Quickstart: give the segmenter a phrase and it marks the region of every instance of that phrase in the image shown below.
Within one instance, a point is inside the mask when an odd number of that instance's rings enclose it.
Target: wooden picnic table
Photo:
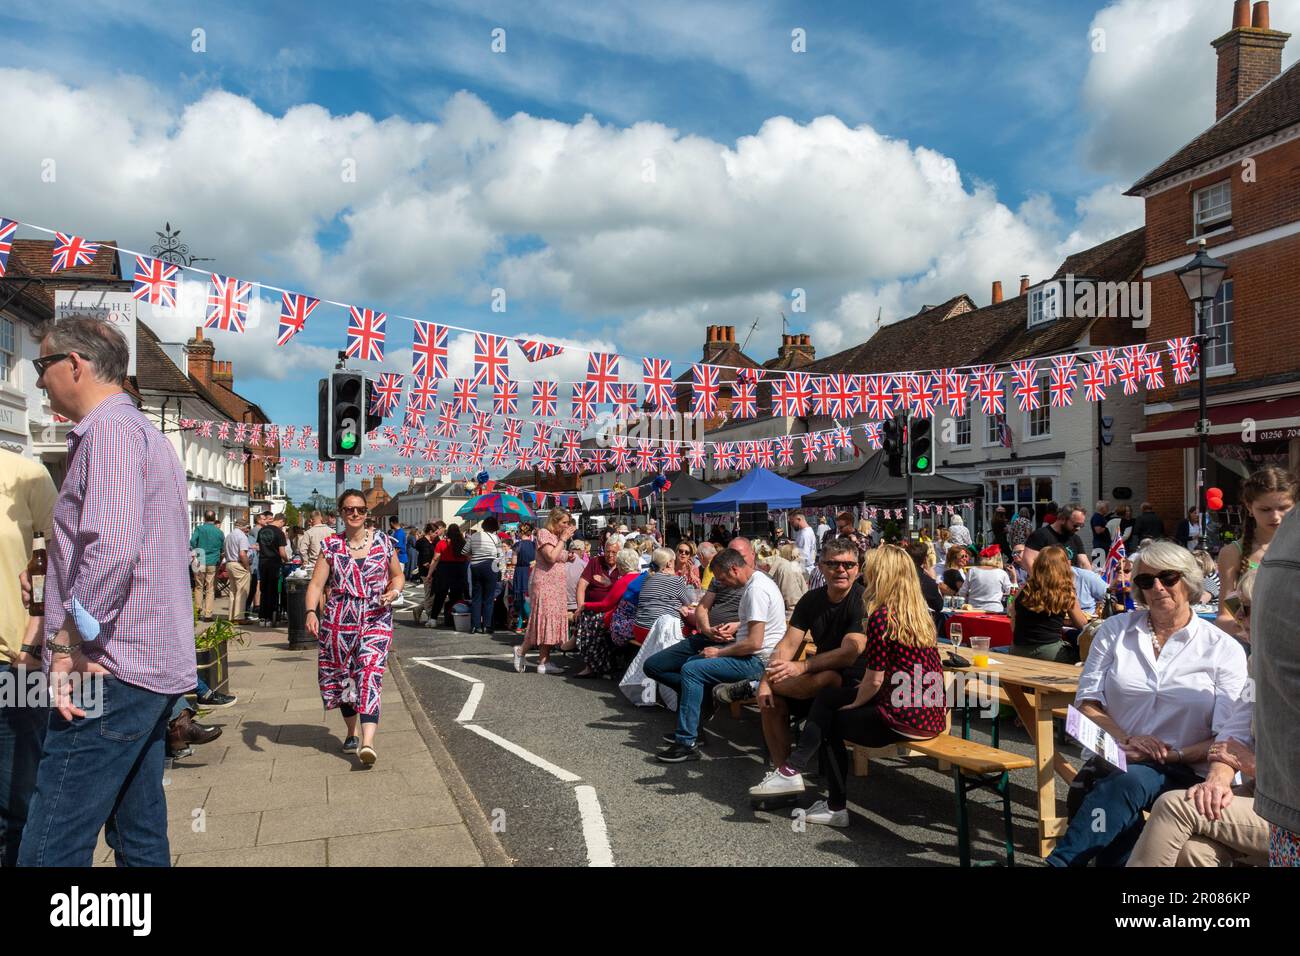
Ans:
[[[1053,722],[1053,711],[1073,703],[1082,667],[1011,655],[1004,649],[992,649],[990,667],[963,669],[956,672],[996,674],[1003,698],[1013,706],[1035,746],[1037,774],[1038,853],[1042,858],[1050,854],[1057,838],[1064,834],[1069,821],[1057,815],[1055,776],[1059,772],[1067,782],[1073,779],[1076,770],[1056,752]],[[969,649],[945,647],[970,661],[975,653]]]

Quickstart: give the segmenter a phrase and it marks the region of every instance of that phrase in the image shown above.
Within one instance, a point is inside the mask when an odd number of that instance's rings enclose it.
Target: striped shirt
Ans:
[[[45,634],[53,638],[67,623],[81,634],[84,655],[123,682],[160,694],[178,694],[196,687],[193,608],[187,570],[189,529],[185,472],[174,448],[135,406],[128,394],[119,392],[103,400],[68,433],[68,469],[54,511],[45,598]],[[49,667],[50,653],[47,639],[44,664]]]
[[[635,622],[640,627],[651,628],[662,615],[672,615],[680,618],[680,608],[684,602],[686,585],[682,577],[665,571],[647,575],[640,589]]]
[[[496,537],[478,528],[467,539],[463,553],[467,555],[470,562],[474,562],[494,559],[498,556],[499,550]]]

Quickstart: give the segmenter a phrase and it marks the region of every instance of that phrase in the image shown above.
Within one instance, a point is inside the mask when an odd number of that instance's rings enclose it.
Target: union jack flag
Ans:
[[[1075,378],[1077,371],[1077,356],[1071,354],[1052,357],[1052,367],[1059,370],[1071,379]]]
[[[918,377],[917,386],[912,396],[911,414],[915,417],[924,418],[929,418],[933,416],[938,397],[933,376],[929,373],[920,373]]]
[[[830,418],[841,419],[849,418],[857,413],[856,402],[857,398],[851,377],[847,374],[837,373],[825,377],[824,381],[828,387],[822,390],[827,414]]]
[[[204,327],[242,333],[246,322],[252,290],[252,283],[211,273],[211,287],[208,298],[208,309]]]
[[[475,333],[474,338],[473,369],[473,380],[476,386],[483,384],[495,387],[509,377],[507,341],[505,337],[482,333]]]
[[[727,442],[715,444],[713,451],[715,469],[722,471],[727,471],[732,469],[735,457],[735,451],[733,443]]]
[[[446,446],[445,453],[447,462],[452,465],[458,464],[463,456],[462,443],[457,441],[453,441]]]
[[[939,376],[941,391],[941,400],[957,418],[963,418],[967,413],[968,401],[970,397],[970,388],[969,377],[953,369],[942,371]]]
[[[762,375],[762,369],[745,367],[736,369],[736,380],[753,384],[757,384],[761,381]]]
[[[603,472],[608,470],[608,455],[605,449],[597,448],[590,451],[590,462],[591,470],[597,472]]]
[[[655,469],[657,457],[657,450],[649,439],[643,438],[638,439],[638,445],[636,454],[637,468],[643,471],[651,471]]]
[[[435,434],[441,437],[448,438],[454,437],[459,424],[456,410],[453,402],[441,402],[439,406],[438,424],[435,428]]]
[[[815,416],[830,416],[829,410],[833,388],[832,375],[822,375],[813,379],[812,411]]]
[[[594,401],[598,403],[611,402],[611,387],[618,382],[619,374],[618,355],[610,353],[593,353],[589,354],[585,381],[595,386]]]
[[[675,394],[670,361],[665,359],[651,358],[643,358],[643,380],[646,391],[646,400],[653,407],[659,410],[670,410],[674,404]]]
[[[677,442],[670,441],[661,447],[662,457],[661,466],[662,470],[669,473],[673,473],[681,469],[682,461],[682,454]]]
[[[1039,390],[1036,378],[1036,362],[1031,360],[1012,362],[1013,384],[1014,390],[1021,412],[1027,412],[1039,408]]]
[[[513,452],[518,449],[520,440],[522,436],[522,424],[518,419],[512,418],[507,418],[503,426],[503,447],[508,451]]]
[[[479,469],[482,465],[484,454],[484,448],[480,445],[476,445],[466,454],[467,465],[472,469]]]
[[[509,378],[497,385],[493,392],[493,413],[502,416],[517,414],[518,408],[519,391],[518,384]]]
[[[775,460],[775,452],[771,442],[766,440],[756,443],[755,454],[755,463],[760,467],[768,469],[772,468]]]
[[[555,382],[545,381],[537,381],[533,383],[532,404],[532,415],[539,417],[555,417],[557,413],[558,401],[558,390]]]
[[[1143,386],[1149,390],[1164,388],[1164,379],[1161,359],[1159,353],[1146,353],[1141,360],[1141,373],[1143,377]]]
[[[867,416],[873,420],[882,421],[890,418],[893,401],[889,376],[874,375],[870,377],[867,389],[867,403],[864,410]]]
[[[418,378],[444,379],[448,377],[447,365],[448,351],[448,328],[436,324],[417,321],[414,325],[413,352],[413,375]]]
[[[1129,355],[1119,360],[1119,380],[1123,387],[1124,394],[1128,396],[1137,395],[1140,385],[1139,381],[1145,362]]]
[[[132,295],[134,299],[145,301],[152,305],[172,308],[176,306],[177,275],[180,267],[161,260],[144,256],[137,256]],[[0,220],[0,233],[2,233],[4,220]],[[3,276],[3,265],[0,263],[0,276]],[[0,255],[4,249],[0,246]]]
[[[999,414],[997,424],[998,428],[999,444],[1003,447],[1009,449],[1013,447],[1012,437],[1007,420],[1004,414]]]
[[[217,435],[218,439],[224,440],[228,439],[230,432],[230,422],[223,421],[219,423]]]
[[[1104,384],[1108,387],[1115,384],[1118,380],[1119,365],[1115,348],[1097,350],[1093,360],[1099,367],[1104,377]]]
[[[980,401],[982,410],[985,415],[1001,415],[1005,413],[1005,396],[1003,384],[1003,374],[991,370],[985,372],[979,376],[976,389],[976,394]]]
[[[573,418],[581,422],[588,422],[594,417],[597,400],[598,388],[595,382],[586,381],[572,384],[572,412]]]
[[[536,445],[546,446],[551,443],[554,429],[553,425],[541,423],[534,423],[534,441]]]
[[[413,405],[408,405],[404,411],[403,420],[405,426],[404,431],[408,428],[416,428],[423,430],[422,422],[425,412]]]
[[[869,422],[863,426],[866,439],[870,448],[874,450],[880,450],[883,446],[883,441],[882,434],[883,424],[879,422]]]
[[[1051,405],[1056,408],[1065,408],[1072,406],[1074,390],[1076,386],[1076,369],[1072,367],[1067,370],[1059,366],[1054,366],[1051,371],[1049,385],[1049,391],[1051,399]]]
[[[794,465],[794,453],[793,440],[792,436],[786,435],[777,439],[777,444],[778,464],[782,467],[790,467]]]
[[[910,411],[913,396],[919,384],[916,375],[911,373],[892,376],[894,387],[894,409],[900,412],[906,412]]]
[[[515,342],[531,364],[536,362],[563,354],[564,348],[560,346],[535,340],[516,338]]]
[[[388,417],[399,402],[402,395],[403,375],[395,373],[382,373],[379,377],[376,387],[375,395],[371,411],[377,413],[382,417]]]
[[[398,448],[398,454],[403,457],[408,458],[413,457],[417,449],[417,441],[412,437],[406,437]]]
[[[475,445],[480,445],[487,441],[493,428],[493,419],[491,413],[476,411],[473,414],[473,420],[470,426],[471,439]]]
[[[0,217],[0,279],[6,275],[8,259],[12,249],[12,242],[19,222]]]
[[[783,378],[776,379],[773,399],[778,416],[799,417],[808,415],[808,408],[812,395],[812,387],[810,375],[804,372],[787,372]]]
[[[515,462],[518,469],[525,470],[531,469],[534,457],[532,451],[527,447],[522,447],[516,454]]]
[[[99,243],[90,242],[80,237],[56,231],[56,238],[53,246],[51,273],[74,267],[91,265],[99,252]]]
[[[801,450],[804,463],[809,463],[816,460],[820,449],[820,433],[813,433],[801,435]]]
[[[452,400],[457,414],[471,414],[475,409],[477,394],[477,380],[466,378],[456,378],[454,382],[454,388],[452,394]]]
[[[542,473],[555,473],[555,468],[556,454],[554,449],[548,446],[541,451],[538,468]]]
[[[757,417],[756,387],[753,383],[737,381],[732,386],[731,417],[735,419],[751,419]]]
[[[1105,397],[1106,375],[1100,364],[1096,362],[1087,362],[1082,367],[1083,377],[1082,381],[1085,392],[1085,399],[1089,402],[1103,402]]]
[[[1175,384],[1184,384],[1190,381],[1196,369],[1197,363],[1197,348],[1190,337],[1183,337],[1170,340],[1167,346],[1171,359],[1171,368],[1173,372]],[[0,270],[0,276],[4,271]]]
[[[707,452],[704,443],[699,441],[692,441],[686,455],[686,459],[690,468],[695,469],[703,469],[706,464],[706,458]]]
[[[353,305],[350,309],[349,326],[347,332],[348,347],[346,353],[347,357],[359,357],[363,360],[379,362],[383,362],[386,319],[386,314],[369,308],[359,308]]]
[[[637,386],[632,383],[618,383],[611,387],[611,396],[615,412],[621,416],[629,416],[635,414],[637,409]]]
[[[821,445],[823,461],[836,461],[838,458],[838,447],[833,434],[823,434],[821,441]]]
[[[430,378],[417,379],[411,389],[408,401],[409,405],[421,412],[425,412],[436,404],[438,383],[436,379]]]
[[[720,369],[715,366],[699,364],[693,364],[692,369],[693,391],[691,412],[693,416],[709,418],[716,414],[718,397],[720,389]]]
[[[1123,537],[1117,537],[1108,551],[1105,568],[1102,576],[1109,583],[1117,579],[1117,574],[1121,571],[1123,562],[1126,558],[1126,550]]]
[[[626,444],[626,440],[622,438],[615,438],[611,446],[611,450],[613,462],[613,467],[616,473],[625,473],[629,471],[631,466],[631,457],[630,452]]]
[[[277,339],[277,345],[283,346],[295,335],[303,329],[308,318],[319,304],[320,299],[306,295],[283,292]]]
[[[500,468],[504,466],[505,460],[510,451],[505,445],[497,445],[493,450],[490,463],[493,468]]]

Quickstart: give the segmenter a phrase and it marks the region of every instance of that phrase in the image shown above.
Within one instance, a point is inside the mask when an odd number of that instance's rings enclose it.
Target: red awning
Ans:
[[[1211,406],[1206,410],[1211,422],[1209,440],[1211,444],[1246,443],[1281,440],[1300,436],[1300,396],[1290,396],[1273,400],[1235,403]],[[1137,451],[1144,452],[1167,448],[1194,447],[1199,440],[1194,428],[1199,415],[1196,408],[1175,414],[1152,426],[1146,431],[1132,436]]]

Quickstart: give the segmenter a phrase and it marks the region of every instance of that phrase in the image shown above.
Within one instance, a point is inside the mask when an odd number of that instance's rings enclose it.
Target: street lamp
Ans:
[[[1195,256],[1189,263],[1175,271],[1194,307],[1198,373],[1198,457],[1197,494],[1201,528],[1201,541],[1206,542],[1207,504],[1205,495],[1209,432],[1210,425],[1207,415],[1206,382],[1206,325],[1214,303],[1229,265],[1210,256],[1207,252],[1205,239],[1201,239]]]

